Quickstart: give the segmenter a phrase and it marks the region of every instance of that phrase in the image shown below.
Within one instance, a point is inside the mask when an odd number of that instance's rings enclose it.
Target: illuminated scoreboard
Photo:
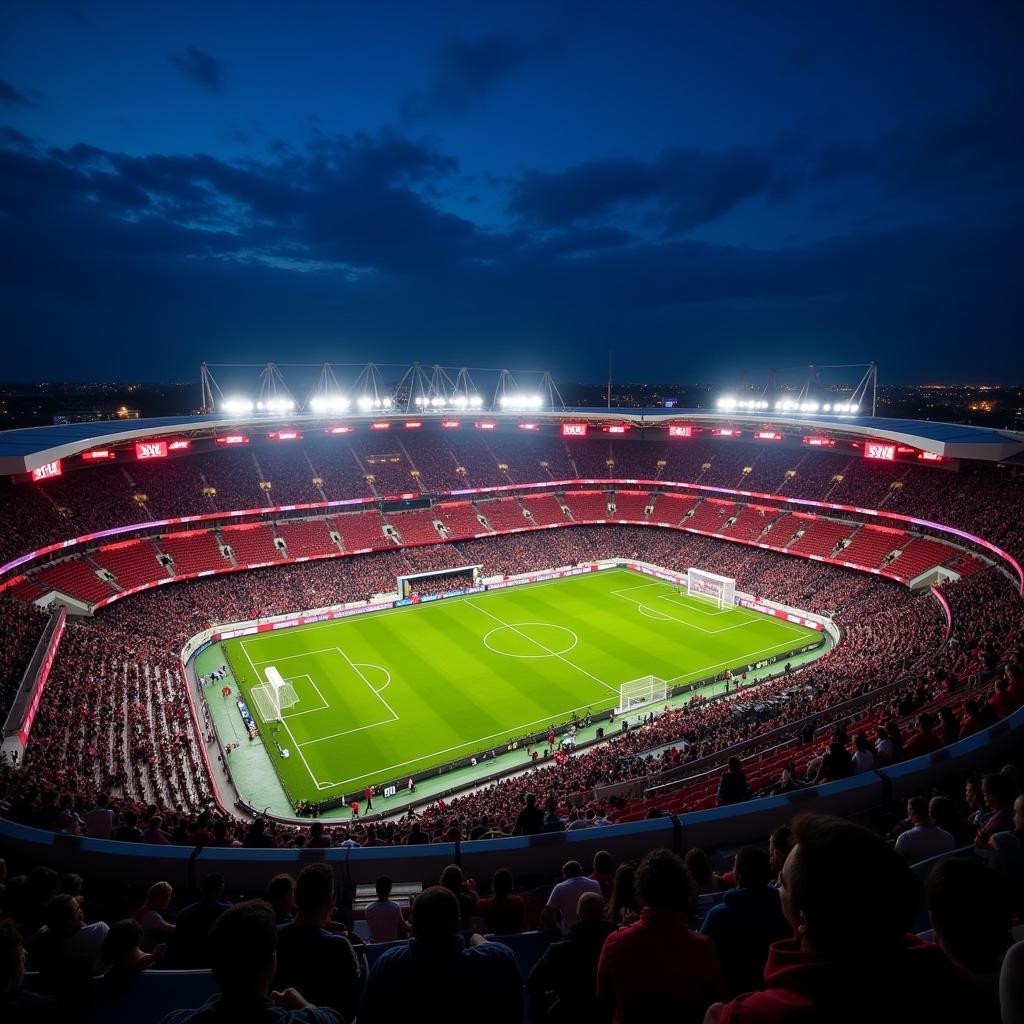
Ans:
[[[896,445],[876,442],[867,442],[864,447],[863,453],[865,458],[877,460],[892,461],[895,459],[896,449]]]
[[[137,460],[144,460],[167,457],[168,453],[168,442],[164,441],[153,441],[149,442],[140,442],[135,444],[135,452]]]
[[[35,482],[57,477],[62,476],[62,469],[61,460],[58,459],[40,466],[31,471],[31,479]]]

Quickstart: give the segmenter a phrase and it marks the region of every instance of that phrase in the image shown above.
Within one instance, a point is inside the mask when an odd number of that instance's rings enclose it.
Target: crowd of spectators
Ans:
[[[680,481],[820,500],[910,514],[975,532],[1019,555],[1024,554],[1024,532],[1015,513],[1024,481],[1003,467],[967,463],[952,473],[943,467],[866,461],[859,453],[795,450],[741,440],[692,439],[688,441],[583,439],[568,444],[558,437],[456,432],[392,435],[320,437],[198,452],[160,463],[94,466],[38,486],[3,484],[0,500],[5,530],[0,540],[0,559],[4,560],[57,541],[114,526],[174,516],[355,497],[580,478]],[[380,476],[379,486],[366,478]]]
[[[144,829],[155,815],[164,816],[159,831],[179,841],[196,831],[196,816],[212,809],[212,795],[174,654],[188,637],[216,623],[367,598],[372,590],[392,591],[396,574],[420,570],[421,552],[443,552],[454,565],[482,563],[486,574],[519,571],[620,554],[677,567],[715,562],[725,544],[695,536],[678,537],[675,551],[664,534],[637,527],[605,526],[518,535],[282,567],[197,581],[144,593],[105,609],[89,624],[69,624],[22,764],[3,769],[25,804],[45,796],[51,826],[62,797],[81,819],[103,792],[122,816],[131,811]],[[1021,607],[1004,577],[994,570],[969,576],[944,588],[955,614],[954,633],[944,648],[945,623],[937,602],[877,577],[859,576],[847,587],[848,573],[834,568],[821,583],[816,577],[825,567],[794,562],[771,552],[755,550],[739,580],[792,604],[838,605],[843,642],[809,668],[717,701],[697,700],[616,735],[613,740],[457,798],[423,807],[415,828],[435,840],[513,832],[522,798],[527,791],[559,794],[558,812],[574,827],[620,814],[607,800],[571,808],[564,799],[635,778],[649,778],[716,755],[728,758],[730,748],[798,721],[815,718],[818,735],[827,734],[834,706],[908,677],[901,690],[881,698],[873,712],[879,719],[902,722],[909,754],[931,739],[914,740],[908,718],[943,694],[992,681],[998,664],[1019,662],[1022,633]],[[1008,696],[980,690],[946,724],[939,740],[950,741],[990,712],[1003,716],[1014,706]],[[405,821],[359,825],[349,839],[368,844],[407,842],[413,826]],[[227,842],[245,842],[246,824],[228,819],[221,825]],[[271,842],[287,845],[296,839],[295,829],[272,828]],[[827,587],[832,578],[843,597],[831,599]],[[817,765],[810,781],[827,779]],[[869,755],[854,748],[849,757]],[[18,622],[31,613],[18,609]]]
[[[1015,768],[1007,766],[981,780],[989,806],[998,783],[1017,802],[991,853],[949,855],[921,871],[922,888],[900,843],[885,839],[876,826],[808,813],[774,829],[767,842],[716,855],[721,871],[714,872],[707,851],[651,849],[637,862],[616,863],[601,850],[587,866],[568,860],[558,881],[536,877],[518,894],[510,871],[500,867],[489,881],[473,879],[452,863],[434,885],[411,886],[411,895],[392,900],[392,878],[377,878],[376,899],[360,907],[353,889],[329,862],[311,861],[297,875],[276,874],[255,899],[217,872],[202,877],[185,893],[158,879],[143,890],[37,866],[9,878],[0,859],[0,1004],[7,1020],[44,1022],[81,1017],[95,1000],[133,991],[137,1019],[149,1020],[139,977],[166,969],[211,970],[216,993],[199,1006],[180,1005],[165,1022],[256,1019],[333,1024],[420,1019],[467,1023],[485,1017],[507,1024],[560,1024],[677,1020],[695,1023],[854,1020],[868,999],[875,1019],[896,1024],[919,1012],[934,1020],[1018,1021],[1024,1009],[1020,935],[1024,898],[1024,802]],[[968,803],[945,799],[956,826],[973,835]]]

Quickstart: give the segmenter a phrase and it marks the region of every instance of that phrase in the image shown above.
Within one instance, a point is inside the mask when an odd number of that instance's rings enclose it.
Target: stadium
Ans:
[[[547,397],[507,393],[491,402],[458,392],[376,392],[351,400],[323,392],[299,406],[288,398],[213,403],[206,415],[33,428],[0,433],[0,592],[7,651],[3,666],[3,843],[7,862],[81,874],[93,885],[143,894],[157,878],[184,894],[215,872],[239,893],[264,893],[274,877],[322,860],[336,870],[343,918],[369,968],[384,950],[363,921],[382,874],[406,900],[458,864],[460,898],[476,900],[498,868],[512,871],[526,916],[504,936],[525,981],[552,939],[544,909],[564,863],[637,862],[653,849],[712,852],[717,870],[807,809],[890,828],[912,796],[962,792],[966,780],[997,769],[1020,745],[1024,728],[1023,569],[1024,436],[1007,431],[862,415],[859,406],[723,401],[716,410],[560,408]],[[145,974],[145,1020],[216,990],[209,971],[170,957],[167,971]],[[964,857],[985,859],[994,828],[971,829],[960,811],[955,844]],[[994,782],[989,811],[1012,832],[1009,796]],[[125,1013],[122,995],[97,991],[94,1018]],[[1020,867],[1009,853],[999,865],[1020,912]],[[694,905],[697,922],[723,900],[711,884]],[[486,931],[491,922],[469,908],[463,926]],[[914,930],[928,928],[927,911],[916,905]]]

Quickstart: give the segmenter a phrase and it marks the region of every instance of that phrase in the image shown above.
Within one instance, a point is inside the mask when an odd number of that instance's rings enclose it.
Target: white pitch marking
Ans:
[[[507,626],[498,626],[488,632],[483,638],[484,647],[498,655],[530,660],[567,654],[577,646],[579,641],[578,635],[571,629],[551,623],[531,622],[518,623],[519,626],[541,626],[558,629],[570,634],[573,639],[569,647],[560,652],[548,651],[542,647],[545,653],[535,655],[523,654],[512,654],[499,650],[490,644],[489,639],[492,635],[506,628],[514,628]],[[540,646],[531,636],[530,640]]]
[[[374,694],[384,705],[392,715],[395,722],[401,718],[375,688],[372,685],[356,664],[350,659],[341,647],[335,647],[335,649],[348,663],[353,670],[363,681]]]
[[[357,663],[358,667],[361,668],[375,669],[384,673],[388,680],[376,691],[379,693],[388,688],[392,681],[392,677],[389,671],[382,666],[372,663]]]
[[[320,783],[316,776],[312,771],[300,747],[290,729],[286,721],[282,718],[281,722],[284,726],[290,738],[314,784],[319,789],[329,788]],[[249,656],[243,645],[243,652],[247,658],[258,680],[260,679],[259,671]]]
[[[556,653],[528,635],[522,632],[514,625],[506,622],[485,609],[480,607],[471,600],[467,600],[466,604],[484,614],[501,625],[510,628],[551,655],[560,659],[566,664],[587,676],[618,695],[619,691],[608,683],[567,659],[561,654]]]
[[[545,724],[583,710],[602,706],[598,701],[565,711],[555,712],[544,718],[527,723],[510,727],[499,732],[494,733],[442,750],[423,755],[385,768],[375,769],[362,775],[332,783],[326,784],[324,788],[344,785],[377,775],[384,775],[435,756],[449,753],[466,748],[477,749],[479,745],[498,737],[516,736],[528,731],[535,725]]]

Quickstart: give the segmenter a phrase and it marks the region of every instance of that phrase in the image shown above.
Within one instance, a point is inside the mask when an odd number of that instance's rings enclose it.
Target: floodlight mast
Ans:
[[[212,414],[216,412],[217,404],[214,397],[214,389],[222,402],[224,397],[220,388],[210,370],[208,365],[205,361],[200,364],[200,372],[202,395],[202,407],[204,414]]]
[[[492,401],[492,410],[500,410],[502,407],[502,400],[516,394],[519,390],[514,377],[508,369],[501,369]]]
[[[262,411],[281,412],[289,412],[294,410],[297,404],[286,383],[278,365],[269,361],[262,370],[259,396],[256,408]]]

